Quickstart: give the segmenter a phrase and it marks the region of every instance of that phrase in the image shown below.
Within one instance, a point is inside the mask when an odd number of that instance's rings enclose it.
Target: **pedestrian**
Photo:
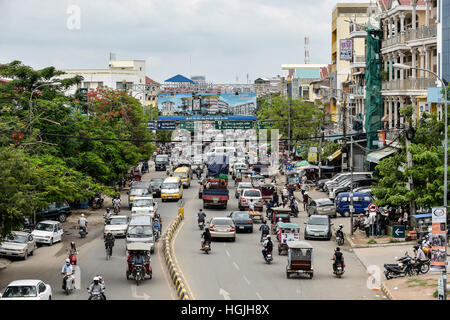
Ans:
[[[369,216],[370,232],[370,236],[374,236],[375,234],[375,229],[376,217],[376,213],[370,213]]]
[[[381,222],[382,218],[380,213],[378,211],[377,213],[375,222],[376,226],[376,236],[381,236]]]
[[[310,197],[309,196],[307,192],[305,192],[303,196],[303,203],[304,211],[306,211],[306,206],[308,205]]]
[[[306,183],[302,183],[301,189],[302,195],[304,195],[307,189],[307,187]]]
[[[407,209],[402,209],[404,210],[403,215],[403,223],[405,227],[405,231],[407,229],[408,225],[408,217],[409,217]]]
[[[364,219],[364,226],[366,234],[366,236],[368,239],[370,235],[370,228],[369,215],[367,212]]]
[[[273,201],[274,205],[278,206],[279,204],[279,198],[278,193],[276,190],[275,193],[273,195]]]

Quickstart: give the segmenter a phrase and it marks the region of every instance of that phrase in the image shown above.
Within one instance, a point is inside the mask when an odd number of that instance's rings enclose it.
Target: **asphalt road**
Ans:
[[[152,256],[153,279],[147,279],[138,286],[131,280],[126,280],[126,247],[124,238],[116,239],[111,260],[106,261],[103,237],[103,224],[89,227],[89,233],[85,239],[81,239],[75,230],[69,228],[66,222],[62,225],[65,231],[63,242],[55,244],[51,247],[44,245],[36,250],[34,256],[30,256],[27,261],[15,260],[5,269],[0,271],[0,287],[1,293],[11,281],[22,279],[39,279],[51,285],[54,299],[59,300],[84,300],[88,298],[87,288],[93,277],[99,273],[105,279],[107,299],[119,299],[123,300],[134,299],[170,300],[177,299],[173,286],[169,280],[167,269],[164,263],[162,254],[157,249]],[[80,268],[81,282],[80,290],[76,290],[69,296],[65,295],[61,287],[62,277],[60,273],[66,257],[65,249],[70,247],[70,241],[75,241],[79,252],[78,259],[78,264]],[[163,229],[167,227],[177,214],[177,203],[163,203],[157,198],[160,213],[163,220]],[[148,180],[153,177],[165,177],[165,172],[154,172],[154,167],[150,167],[151,172],[144,175],[142,180]],[[122,206],[120,214],[130,215],[127,205],[127,196],[124,191],[121,196]],[[100,220],[104,210],[98,210],[96,220]],[[94,220],[94,217],[88,217],[88,221]],[[158,241],[158,247],[162,242]]]
[[[202,206],[202,200],[198,198],[198,184],[194,178],[191,188],[185,190],[184,197],[190,200],[185,202],[185,220],[181,230],[176,235],[174,247],[176,258],[189,287],[195,299],[220,299],[233,300],[254,299],[267,300],[338,299],[354,300],[359,299],[382,299],[382,293],[367,289],[366,283],[369,275],[354,254],[349,252],[344,252],[346,271],[341,279],[336,278],[332,272],[332,263],[331,259],[336,245],[334,241],[320,240],[308,240],[314,247],[314,279],[298,277],[287,279],[285,271],[287,260],[287,255],[279,256],[275,248],[274,253],[274,262],[268,266],[262,257],[260,240],[259,223],[254,223],[254,233],[238,233],[235,242],[224,240],[213,240],[212,249],[209,255],[204,254],[200,249],[201,232],[197,225],[197,212]],[[234,197],[234,183],[231,181],[230,198],[227,209],[205,209],[207,216],[207,222],[212,217],[228,215],[231,211],[238,210],[237,201]],[[299,217],[291,220],[301,226],[301,238],[303,239],[304,229],[305,213],[301,213]],[[275,239],[274,248],[279,243]],[[333,222],[339,224],[339,218]]]

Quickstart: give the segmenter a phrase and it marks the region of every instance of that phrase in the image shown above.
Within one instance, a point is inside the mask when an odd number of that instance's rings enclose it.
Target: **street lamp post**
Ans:
[[[447,186],[448,180],[447,173],[447,169],[448,159],[447,161],[448,153],[448,126],[447,111],[448,97],[447,92],[447,88],[444,81],[434,72],[427,69],[414,67],[398,63],[394,63],[392,67],[406,70],[413,69],[423,71],[430,73],[436,77],[441,83],[444,89],[444,98],[445,104],[444,117],[445,129],[444,127],[445,132],[444,143],[444,201],[443,199],[445,210],[447,209]],[[444,269],[443,276],[444,298],[442,299],[446,300],[446,282],[447,264],[447,260]]]

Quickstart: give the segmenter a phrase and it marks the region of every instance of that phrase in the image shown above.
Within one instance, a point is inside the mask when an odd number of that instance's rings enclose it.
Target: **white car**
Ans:
[[[151,214],[153,219],[153,217],[157,211],[158,206],[156,201],[154,201],[153,197],[135,197],[133,203],[131,211],[132,214]]]
[[[28,257],[28,255],[33,255],[34,251],[36,248],[36,242],[32,235],[26,232],[17,231],[13,231],[10,235],[6,236],[3,240],[0,245],[0,255],[15,257],[22,257],[25,261]]]
[[[117,216],[113,216],[105,222],[104,233],[104,238],[110,231],[115,237],[122,236],[126,236],[126,232],[128,227],[129,220],[127,216],[123,215],[119,215]]]
[[[60,222],[56,221],[49,220],[45,220],[38,223],[32,233],[31,233],[37,243],[46,243],[50,245],[50,247],[54,243],[62,240],[63,232],[62,224]]]
[[[235,198],[237,198],[238,199],[241,195],[243,190],[246,189],[252,189],[253,187],[251,182],[239,182],[239,183],[236,189],[235,194]]]
[[[10,283],[5,290],[1,296],[1,300],[52,300],[52,293],[51,286],[47,284],[40,280],[17,280]]]

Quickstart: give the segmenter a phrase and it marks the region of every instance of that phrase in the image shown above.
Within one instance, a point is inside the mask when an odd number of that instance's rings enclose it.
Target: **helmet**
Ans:
[[[106,211],[109,213],[110,212],[110,208],[106,208]]]
[[[337,246],[336,251],[338,251],[339,253],[340,249],[339,246],[338,248]]]
[[[84,214],[81,214],[81,217],[84,217]]]
[[[98,282],[99,281],[99,277],[97,276],[96,275],[93,279],[94,282]]]
[[[269,240],[271,239],[270,235],[267,235],[266,239]]]
[[[70,259],[68,258],[66,259],[65,260],[66,263],[70,263]]]
[[[414,249],[418,250],[416,249],[419,249],[419,245],[415,245],[414,248]]]
[[[343,228],[343,224],[339,224],[339,227],[342,228]]]

